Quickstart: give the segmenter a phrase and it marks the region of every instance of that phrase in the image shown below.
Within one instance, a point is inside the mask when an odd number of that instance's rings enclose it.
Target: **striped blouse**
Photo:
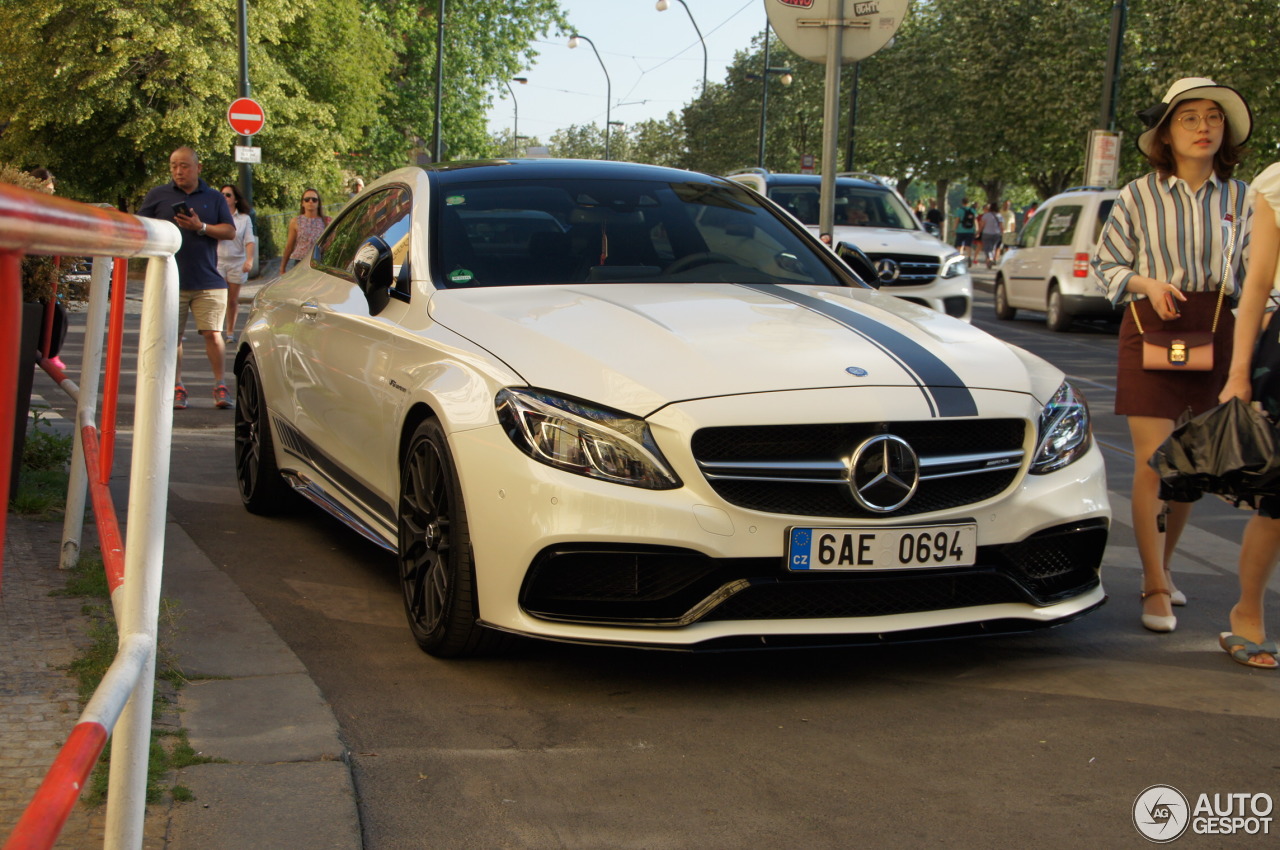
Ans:
[[[1222,281],[1224,256],[1232,226],[1235,232],[1227,294],[1233,296],[1239,291],[1247,264],[1251,215],[1245,204],[1247,184],[1235,178],[1225,182],[1213,175],[1194,194],[1185,180],[1172,176],[1163,178],[1153,172],[1123,187],[1099,239],[1092,262],[1099,284],[1111,302],[1118,305],[1144,296],[1127,292],[1128,281],[1136,274],[1171,283],[1184,292],[1216,291]]]

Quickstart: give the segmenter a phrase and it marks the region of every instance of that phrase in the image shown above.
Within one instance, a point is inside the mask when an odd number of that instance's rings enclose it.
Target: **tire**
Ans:
[[[294,493],[281,475],[277,466],[267,407],[258,368],[251,354],[240,365],[236,373],[236,404],[234,413],[235,469],[238,488],[245,507],[252,513],[263,515],[276,514],[293,504]]]
[[[479,625],[474,569],[466,512],[456,470],[443,430],[436,420],[428,419],[417,426],[401,462],[401,479],[397,513],[398,567],[406,616],[415,641],[422,650],[435,657],[452,658],[472,656],[497,650],[504,642],[505,636]]]
[[[1046,324],[1049,329],[1056,332],[1065,332],[1071,329],[1073,321],[1073,316],[1066,312],[1059,289],[1055,283],[1049,290],[1046,302]]]
[[[1009,305],[1006,288],[1005,284],[1002,277],[997,277],[994,293],[994,307],[996,317],[1001,320],[1013,320],[1016,316],[1017,310]]]

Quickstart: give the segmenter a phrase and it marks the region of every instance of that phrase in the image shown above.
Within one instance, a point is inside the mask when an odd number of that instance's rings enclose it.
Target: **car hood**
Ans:
[[[946,254],[955,251],[932,235],[924,231],[908,230],[894,228],[835,225],[833,229],[836,242],[848,242],[855,245],[865,253],[872,254],[887,251],[921,251],[936,255],[940,248],[947,248]],[[817,234],[817,226],[808,228]]]
[[[984,388],[1031,393],[1032,378],[1023,359],[1010,347],[969,325],[928,309],[870,290],[769,284],[598,284],[573,286],[531,286],[441,290],[432,295],[431,319],[492,353],[534,387],[570,395],[643,417],[671,402],[709,397],[833,387],[919,387],[939,415],[977,415],[970,389]]]

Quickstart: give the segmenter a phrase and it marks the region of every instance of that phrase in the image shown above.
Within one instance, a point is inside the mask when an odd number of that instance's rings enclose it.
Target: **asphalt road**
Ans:
[[[213,410],[203,359],[190,343],[185,366],[194,406],[175,415],[170,511],[213,562],[227,572],[304,662],[336,714],[352,756],[366,848],[840,848],[1145,846],[1132,821],[1134,799],[1149,786],[1168,783],[1188,795],[1262,792],[1280,798],[1280,756],[1271,740],[1280,709],[1280,676],[1235,665],[1214,643],[1234,598],[1236,545],[1247,514],[1208,502],[1194,516],[1183,546],[1179,583],[1190,598],[1173,635],[1148,634],[1139,624],[1139,572],[1124,495],[1132,462],[1122,421],[1110,414],[1115,329],[1089,325],[1069,334],[1051,334],[1029,313],[1012,323],[995,321],[988,296],[980,296],[974,322],[1057,363],[1086,387],[1107,459],[1115,517],[1104,577],[1111,601],[1089,617],[1051,632],[959,642],[864,649],[694,655],[523,643],[510,656],[445,662],[419,653],[404,624],[393,558],[309,507],[272,520],[249,515],[240,506],[233,479],[231,412]],[[1178,843],[1198,847],[1253,847],[1258,837],[1186,834]]]

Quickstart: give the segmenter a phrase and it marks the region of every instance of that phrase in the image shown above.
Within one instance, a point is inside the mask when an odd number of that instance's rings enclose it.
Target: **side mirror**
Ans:
[[[365,295],[371,315],[377,315],[389,304],[389,293],[393,282],[391,249],[381,237],[374,236],[367,239],[357,251],[352,262],[352,272],[357,285]]]
[[[874,288],[879,288],[880,280],[875,265],[863,251],[851,243],[841,241],[836,248],[837,254],[863,282]]]

